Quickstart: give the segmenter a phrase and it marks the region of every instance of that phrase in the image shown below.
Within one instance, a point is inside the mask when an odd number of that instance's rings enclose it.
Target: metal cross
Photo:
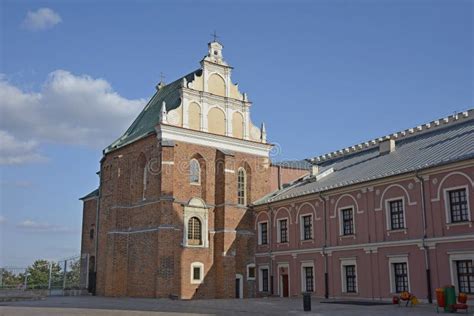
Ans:
[[[217,38],[219,38],[219,35],[218,37],[216,32],[215,30],[213,34],[210,35],[213,37],[213,42],[217,42]]]
[[[163,83],[164,83],[165,76],[163,72],[160,72],[160,82]]]

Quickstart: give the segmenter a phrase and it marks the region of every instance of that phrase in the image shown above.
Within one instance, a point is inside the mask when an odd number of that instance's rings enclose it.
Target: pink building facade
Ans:
[[[473,225],[474,211],[474,161],[473,157],[474,135],[472,110],[461,116],[447,119],[443,126],[428,124],[411,133],[394,134],[367,145],[340,151],[313,159],[314,167],[312,176],[297,182],[255,203],[255,228],[258,238],[255,262],[258,295],[297,296],[307,291],[318,297],[365,299],[389,299],[397,293],[407,290],[424,300],[434,300],[436,288],[451,284],[459,291],[474,295],[474,229]]]

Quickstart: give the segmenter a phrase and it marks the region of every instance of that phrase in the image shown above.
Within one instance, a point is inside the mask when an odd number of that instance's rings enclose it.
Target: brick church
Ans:
[[[220,42],[214,41],[208,44],[208,54],[201,60],[199,69],[171,83],[159,82],[154,95],[125,133],[103,151],[99,172],[100,184],[98,189],[83,197],[82,262],[81,267],[82,285],[97,295],[114,296],[193,298],[242,298],[274,295],[295,296],[304,291],[318,296],[383,299],[403,290],[413,291],[419,298],[431,300],[436,286],[454,284],[457,290],[474,294],[474,236],[473,219],[474,157],[474,111],[468,111],[303,161],[276,163],[270,160],[272,145],[268,142],[264,123],[254,126],[250,113],[252,102],[231,80],[232,68],[224,59]]]

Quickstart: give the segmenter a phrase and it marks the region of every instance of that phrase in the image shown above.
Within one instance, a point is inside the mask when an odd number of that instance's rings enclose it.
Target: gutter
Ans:
[[[429,253],[429,249],[426,245],[425,240],[427,237],[427,229],[426,214],[425,193],[425,189],[424,180],[419,173],[419,169],[417,169],[415,173],[415,177],[419,180],[421,184],[420,189],[421,187],[421,191],[422,217],[423,231],[422,242],[422,246],[424,251],[425,263],[426,277],[428,297],[428,301],[431,305],[432,301],[432,292],[431,275],[430,266]]]

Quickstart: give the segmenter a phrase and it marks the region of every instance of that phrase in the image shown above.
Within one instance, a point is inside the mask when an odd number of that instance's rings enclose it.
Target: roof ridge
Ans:
[[[391,139],[395,140],[406,139],[436,129],[451,125],[474,118],[474,109],[468,109],[468,110],[435,120],[417,126],[376,138],[338,150],[311,158],[307,159],[308,162],[315,164],[331,161],[334,159],[343,157],[347,155],[364,151],[375,148],[379,145],[380,142]]]

